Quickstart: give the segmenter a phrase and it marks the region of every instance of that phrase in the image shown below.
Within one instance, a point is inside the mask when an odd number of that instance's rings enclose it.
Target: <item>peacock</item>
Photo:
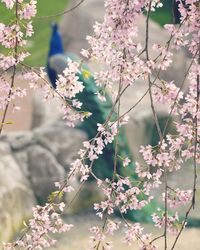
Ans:
[[[99,90],[95,83],[94,77],[90,73],[90,77],[84,77],[84,72],[78,74],[79,80],[83,83],[85,87],[82,93],[77,94],[76,98],[83,103],[82,108],[83,111],[87,111],[92,113],[93,115],[83,121],[77,128],[85,131],[87,135],[89,140],[93,138],[97,132],[97,123],[103,124],[108,116],[112,108],[113,104],[111,99],[107,93],[106,98],[106,102],[101,102],[95,94]],[[51,83],[54,88],[56,88],[56,81],[58,74],[62,74],[63,70],[67,67],[69,57],[72,60],[77,60],[76,56],[72,54],[65,54],[63,46],[61,34],[59,32],[57,23],[52,26],[52,32],[49,49],[47,65],[47,72]],[[96,160],[94,165],[93,170],[95,174],[98,178],[113,178],[115,143],[114,142],[106,146],[102,155]],[[118,143],[118,155],[123,158],[128,157],[131,155],[127,139],[123,128],[120,128],[119,138]],[[133,160],[126,169],[123,166],[123,161],[119,158],[117,161],[117,172],[122,176],[130,176],[134,180],[138,178],[134,172],[134,165]],[[138,212],[133,212],[128,217],[134,220],[147,221],[147,213],[149,216],[150,212],[146,212],[142,211]],[[115,113],[112,118],[113,120],[117,117]],[[86,66],[83,67],[87,68]]]

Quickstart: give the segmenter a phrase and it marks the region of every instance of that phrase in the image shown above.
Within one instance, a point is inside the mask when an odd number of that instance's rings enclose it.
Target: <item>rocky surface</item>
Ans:
[[[30,180],[35,194],[39,201],[46,200],[50,193],[55,190],[54,182],[60,180],[61,180],[65,177],[65,173],[64,169],[57,161],[55,157],[50,151],[43,147],[39,145],[33,145],[28,148],[27,152],[28,156],[29,172]]]
[[[3,241],[10,240],[14,233],[21,227],[23,220],[27,219],[31,214],[31,209],[34,205],[36,201],[35,200],[34,193],[28,180],[21,169],[20,164],[16,161],[15,156],[12,151],[11,146],[6,142],[1,142],[0,145],[0,207],[0,242]]]
[[[79,55],[81,49],[84,48],[88,48],[88,44],[85,38],[86,38],[87,35],[92,35],[93,31],[93,25],[97,22],[101,22],[103,18],[104,13],[104,9],[103,7],[104,1],[102,0],[91,0],[87,1],[83,1],[83,3],[77,8],[73,11],[64,16],[60,24],[60,27],[63,38],[65,50],[68,52],[71,52],[75,53]],[[77,5],[80,1],[78,0],[74,0],[69,2],[68,9],[72,8],[72,7]]]
[[[22,225],[22,222],[32,215],[31,209],[37,202],[44,203],[51,192],[55,189],[54,182],[64,179],[69,168],[69,163],[74,159],[77,152],[81,145],[82,141],[86,139],[85,134],[78,130],[66,128],[62,123],[57,122],[57,124],[41,127],[29,132],[17,132],[0,136],[0,241],[6,241],[10,239]],[[74,212],[72,205],[71,212]]]

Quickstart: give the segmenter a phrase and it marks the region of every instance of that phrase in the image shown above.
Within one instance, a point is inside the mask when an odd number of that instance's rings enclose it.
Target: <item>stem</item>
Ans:
[[[161,142],[162,138],[162,133],[160,127],[159,122],[155,109],[153,101],[152,91],[151,88],[152,84],[150,76],[150,72],[148,75],[149,91],[149,93],[151,105],[151,107],[158,134]],[[164,168],[164,182],[165,188],[164,186],[165,194],[165,217],[164,234],[163,232],[164,238],[164,249],[166,250],[167,248],[167,171],[165,166]],[[152,0],[150,0],[148,10],[146,21],[146,37],[145,46],[146,56],[146,60],[149,61],[149,53],[148,49],[149,35],[149,21],[151,8]],[[159,71],[158,76],[160,72],[161,71]],[[154,81],[155,83],[155,80]]]
[[[196,103],[196,113],[194,119],[195,134],[194,139],[194,155],[193,159],[194,165],[194,176],[193,191],[192,206],[194,210],[195,204],[195,196],[196,192],[197,176],[197,154],[198,136],[198,116],[199,106],[200,88],[200,77],[198,73],[197,78],[197,87],[196,92],[197,90]],[[198,63],[200,66],[200,42],[199,45],[199,50]]]
[[[104,232],[107,221],[108,217],[107,219],[107,215],[104,220],[104,222],[102,228],[102,234]],[[99,239],[99,241],[97,245],[96,250],[98,250],[100,246],[101,241]]]
[[[0,136],[3,130],[4,124],[5,126],[5,121],[9,106],[10,102],[10,98],[12,93],[12,89],[14,86],[15,81],[16,69],[17,68],[16,64],[13,67],[13,73],[11,77],[11,82],[10,89],[8,94],[7,99],[8,100],[4,111],[3,114],[3,115],[0,125]],[[18,46],[18,40],[16,35],[15,40],[15,45],[14,52],[15,64],[16,62],[17,64],[17,60],[18,54],[17,56]],[[17,26],[18,23],[18,0],[16,0],[15,7],[15,16],[16,20],[15,22]]]
[[[46,16],[36,17],[36,19],[43,19],[56,17],[64,15],[74,10],[82,4],[85,0],[80,0],[76,5],[69,9],[68,9],[65,11],[60,12],[56,14]]]
[[[117,162],[118,148],[119,132],[119,125],[120,109],[120,99],[119,97],[117,112],[117,133],[115,143],[115,148],[114,163],[113,179],[114,182],[114,179],[117,173]],[[119,84],[118,95],[120,95],[121,87],[121,80]]]
[[[187,212],[186,213],[185,218],[183,222],[180,230],[177,236],[176,237],[176,238],[172,246],[171,250],[173,250],[182,232],[186,224],[187,220],[187,219],[192,208],[192,204],[191,204]]]
[[[5,121],[9,106],[10,102],[10,100],[9,100],[12,93],[12,89],[14,86],[15,77],[16,73],[16,65],[14,65],[13,68],[13,73],[11,77],[11,83],[9,92],[7,97],[8,101],[6,105],[5,110],[4,110],[2,119],[0,125],[0,134],[2,133],[4,125],[5,125]]]

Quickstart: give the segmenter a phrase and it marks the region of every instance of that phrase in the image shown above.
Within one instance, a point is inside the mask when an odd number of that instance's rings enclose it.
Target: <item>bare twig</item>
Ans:
[[[64,11],[60,12],[56,14],[44,16],[34,18],[36,19],[46,19],[56,17],[61,16],[73,11],[74,10],[80,6],[85,0],[80,0],[76,5],[71,8]]]
[[[7,96],[7,103],[3,113],[2,119],[0,125],[0,134],[2,133],[4,125],[5,125],[5,121],[8,110],[10,103],[10,99],[12,92],[13,87],[14,87],[16,72],[16,68],[17,68],[15,64],[13,67],[13,73],[11,77],[11,81],[10,88],[9,92]],[[17,62],[17,60],[18,54],[17,56],[18,48],[18,39],[16,35],[15,40],[14,54],[15,62]],[[18,24],[18,0],[16,0],[15,7],[15,19],[16,17],[15,23]]]
[[[194,165],[194,178],[193,189],[193,193],[192,204],[194,210],[195,204],[195,196],[196,192],[197,174],[197,154],[198,136],[198,116],[199,106],[200,88],[200,77],[198,73],[197,78],[197,85],[196,92],[197,90],[196,101],[196,114],[194,118],[194,155],[193,159]],[[199,42],[199,47],[198,54],[199,52],[198,59],[198,63],[200,66],[200,44]]]
[[[165,194],[165,212],[164,217],[165,215],[164,234],[163,232],[164,238],[164,249],[166,250],[167,248],[167,214],[168,210],[167,203],[167,171],[165,167],[164,170],[164,176]],[[162,133],[160,127],[157,115],[155,109],[153,101],[152,91],[151,88],[152,84],[150,76],[150,74],[148,74],[149,89],[149,93],[151,105],[151,108],[153,113],[154,119],[159,137],[161,142],[162,137]],[[146,23],[146,37],[145,46],[146,56],[146,60],[149,61],[148,40],[149,42],[149,21],[151,8],[152,0],[150,0],[147,14]],[[158,76],[160,72],[161,71],[159,71]]]
[[[172,246],[171,250],[173,250],[182,232],[185,226],[190,212],[192,208],[192,204],[191,204],[187,212],[186,213],[184,220],[182,223],[182,225],[180,230],[177,236],[176,237],[176,238]]]

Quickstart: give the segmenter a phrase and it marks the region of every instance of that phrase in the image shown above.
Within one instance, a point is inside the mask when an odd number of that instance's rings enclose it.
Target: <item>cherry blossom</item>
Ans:
[[[167,194],[167,201],[168,203],[170,208],[175,208],[181,205],[185,205],[190,202],[191,202],[192,198],[192,191],[190,190],[184,190],[176,189],[174,190],[169,190]],[[163,196],[163,200],[165,200],[165,193],[163,193],[162,196]]]
[[[167,231],[172,234],[175,235],[177,235],[179,231],[179,229],[181,225],[181,222],[180,224],[178,214],[176,211],[175,215],[172,216],[168,215],[167,218]],[[160,216],[155,213],[152,216],[153,222],[154,222],[156,227],[161,228],[163,228],[165,224],[165,218],[166,218],[164,214],[164,213]]]
[[[171,24],[164,25],[171,38],[162,45],[156,43],[151,48],[156,54],[156,58],[148,58],[148,37],[144,37],[143,41],[136,42],[138,34],[138,17],[146,12],[146,23],[148,23],[149,12],[163,6],[159,0],[142,0],[138,1],[122,0],[105,0],[105,14],[103,22],[94,24],[94,35],[86,37],[91,47],[87,50],[83,49],[81,54],[89,60],[95,60],[104,65],[104,70],[94,73],[96,84],[100,87],[100,91],[95,93],[102,102],[106,100],[106,91],[110,91],[113,102],[113,109],[105,122],[97,125],[97,132],[95,137],[88,141],[83,142],[83,148],[79,150],[77,159],[72,162],[65,181],[55,183],[56,191],[52,193],[46,205],[33,207],[33,216],[26,225],[26,232],[20,239],[12,243],[4,244],[4,249],[8,250],[23,249],[41,249],[52,246],[55,242],[52,234],[70,231],[73,225],[64,223],[61,215],[67,207],[62,199],[64,194],[71,192],[75,189],[68,183],[71,178],[76,177],[82,186],[91,175],[94,179],[104,198],[93,205],[96,215],[100,217],[104,226],[91,226],[90,249],[96,249],[100,246],[105,249],[112,249],[112,242],[106,238],[107,234],[112,235],[123,225],[118,221],[113,221],[113,215],[116,210],[124,217],[129,211],[140,210],[152,201],[152,189],[159,188],[162,182],[165,186],[165,191],[162,196],[166,211],[153,213],[152,218],[156,227],[165,229],[172,234],[179,235],[181,227],[186,226],[180,223],[176,210],[172,216],[166,205],[174,209],[178,206],[193,204],[195,196],[195,180],[193,190],[183,190],[169,186],[166,181],[167,173],[180,170],[186,162],[192,159],[195,167],[200,160],[199,136],[200,132],[199,89],[199,81],[200,69],[199,62],[200,10],[196,0],[186,0],[184,5],[183,1],[177,0],[181,17],[181,24],[176,26]],[[53,89],[46,79],[44,69],[33,69],[23,64],[23,60],[30,54],[23,49],[29,39],[34,33],[32,21],[37,12],[37,1],[9,0],[1,0],[5,7],[14,12],[14,19],[8,23],[0,23],[0,45],[6,48],[10,53],[0,55],[0,69],[2,73],[0,77],[0,108],[6,110],[10,102],[26,96],[26,90],[15,86],[15,80],[9,82],[6,77],[8,68],[13,72],[12,79],[17,78],[16,71],[20,63],[23,68],[20,75],[29,85],[34,90],[39,88],[43,91],[44,101],[55,99],[61,100],[59,108],[67,125],[72,127],[91,114],[80,112],[82,103],[76,98],[77,94],[85,90],[78,77],[81,65],[75,62],[68,60],[68,66],[58,78],[56,83],[57,89]],[[116,157],[123,161],[124,167],[128,166],[131,161],[128,156],[118,155],[117,148],[117,140],[121,127],[127,124],[128,118],[126,113],[121,115],[120,104],[121,97],[138,78],[146,81],[148,85],[152,109],[155,118],[154,105],[159,104],[169,105],[169,114],[177,117],[173,134],[164,132],[160,134],[160,138],[158,144],[154,146],[150,145],[140,146],[140,152],[143,160],[136,163],[135,172],[139,178],[133,181],[130,176],[121,176],[113,165],[113,178],[101,179],[93,173],[93,167],[106,146],[111,143],[116,143]],[[169,82],[163,80],[159,72],[168,70],[172,64],[174,49],[180,50],[182,47],[190,53],[191,63],[186,73],[183,83]],[[134,241],[138,241],[139,249],[157,249],[152,235],[145,232],[139,223],[130,224],[125,219],[125,243],[130,244]],[[183,91],[183,86],[186,82],[188,91]],[[118,85],[118,93],[113,89],[114,85]],[[146,34],[151,36],[146,26]],[[59,202],[55,203],[56,198],[60,198]],[[167,238],[166,231],[163,237]]]

